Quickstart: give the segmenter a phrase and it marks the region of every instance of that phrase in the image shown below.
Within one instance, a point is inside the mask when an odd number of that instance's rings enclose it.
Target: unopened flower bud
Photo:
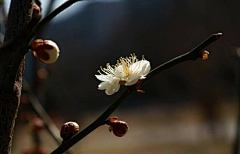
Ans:
[[[32,17],[41,18],[40,12],[41,14],[41,9],[37,4],[33,4],[32,9],[33,9],[32,12]]]
[[[205,50],[201,52],[200,52],[198,56],[198,58],[200,58],[204,60],[207,60],[208,58],[209,52]]]
[[[42,15],[41,14],[41,8],[39,7],[40,6],[34,3],[32,6],[32,17],[29,23],[28,22],[28,26],[31,30],[34,26],[38,25],[37,24],[40,20]]]
[[[79,125],[75,122],[67,122],[66,124],[65,122],[62,126],[60,134],[63,139],[63,140],[67,140],[74,136],[75,135],[79,132]]]
[[[58,59],[60,50],[59,49],[56,43],[50,40],[44,40],[44,41],[40,39],[38,39],[33,42],[32,42],[31,46],[31,50],[33,51],[34,56],[38,58],[41,62],[48,64],[53,63]]]
[[[110,126],[109,129],[110,133],[112,130],[114,134],[119,137],[123,137],[127,132],[128,131],[128,127],[127,123],[123,121],[119,121],[117,117],[113,117],[109,118],[106,122],[106,124]]]

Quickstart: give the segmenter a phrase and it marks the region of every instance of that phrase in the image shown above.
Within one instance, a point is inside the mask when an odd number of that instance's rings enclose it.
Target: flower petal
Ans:
[[[120,87],[119,80],[117,84],[114,84],[113,90],[115,91],[113,92],[117,92],[120,88]]]
[[[149,61],[144,60],[140,60],[142,61],[139,61],[138,66],[139,64],[139,69],[136,73],[129,76],[125,81],[126,81],[125,85],[128,86],[136,84],[139,79],[143,79],[147,78],[144,76],[147,75],[149,73],[150,69],[150,65]]]
[[[110,82],[106,81],[105,82],[101,82],[98,86],[99,91],[100,90],[104,90],[108,88],[108,87],[112,85]]]
[[[132,82],[133,80],[137,80],[141,77],[139,73],[141,72],[136,73],[138,74],[133,74],[128,77],[129,78],[123,79],[123,80],[127,82]]]
[[[141,67],[140,69],[140,63],[142,62],[139,61],[134,63],[129,67],[129,71],[132,73],[135,73],[139,71],[140,71]]]
[[[130,86],[136,84],[138,82],[139,78],[135,79],[131,81],[127,81],[125,84],[125,86]]]
[[[141,66],[142,67],[138,69],[140,70],[138,70],[133,74],[128,77],[126,81],[129,82],[133,81],[134,80],[138,79],[142,76],[144,76],[144,72],[146,72],[145,69],[146,71],[147,63],[143,63],[145,64],[143,65],[140,63],[138,63],[139,67]]]
[[[129,68],[129,69],[132,73],[136,73],[144,68],[143,67],[143,66],[148,65],[150,65],[150,62],[146,60],[140,60],[140,61],[133,63]]]
[[[116,70],[114,75],[119,78],[123,77],[125,75],[123,66],[122,65],[118,65],[120,66],[116,67]]]
[[[118,79],[116,79],[110,84],[112,85],[108,87],[105,91],[105,92],[107,95],[111,95],[118,91],[120,87],[119,81],[121,80],[117,78]]]
[[[95,75],[98,80],[103,81],[109,81],[113,80],[113,76],[109,75]]]
[[[141,62],[146,64],[146,68],[144,69],[142,73],[144,74],[142,75],[147,75],[150,71],[151,68],[150,63],[150,62],[146,60],[141,60],[143,61]]]

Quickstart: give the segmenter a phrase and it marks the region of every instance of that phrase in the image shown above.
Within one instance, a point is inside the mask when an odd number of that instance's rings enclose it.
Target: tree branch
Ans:
[[[47,24],[48,23],[56,16],[76,2],[82,1],[84,0],[68,0],[48,15],[41,21],[32,29],[29,29],[29,27],[24,28],[18,35],[2,45],[2,46],[0,49],[0,64],[3,58],[4,60],[7,56],[11,55],[15,48],[20,44],[25,44],[29,45],[30,42]],[[30,30],[31,32],[28,31]]]
[[[21,68],[17,72],[15,76],[15,80],[12,87],[7,87],[3,86],[8,82],[9,86],[13,84],[11,83],[9,84],[8,78],[12,69],[12,65],[15,64],[15,60],[18,58],[18,54],[17,54],[22,46],[17,46],[14,50],[9,52],[16,53],[11,56],[5,59],[0,63],[0,124],[0,128],[1,132],[0,139],[0,154],[7,154],[11,153],[11,146],[12,138],[14,130],[15,122],[20,102],[20,98],[22,85],[22,69],[24,65],[24,60],[21,59],[18,68]],[[11,3],[9,13],[8,20],[6,28],[7,30],[4,39],[4,43],[7,42],[16,36],[23,28],[27,26],[31,18],[32,10],[32,0],[11,0]],[[11,45],[15,47],[15,44]]]
[[[236,132],[234,141],[233,145],[232,149],[233,147],[232,152],[234,154],[239,154],[240,148],[239,150],[240,142],[240,95],[238,95],[238,116],[237,121]],[[240,93],[240,72],[238,72],[238,93]],[[238,59],[238,69],[240,69],[240,55],[238,54],[237,53]]]
[[[112,104],[100,117],[87,127],[83,130],[74,136],[70,139],[66,141],[50,154],[57,154],[62,153],[64,152],[75,144],[94,130],[100,126],[104,124],[108,117],[116,110],[118,106],[128,98],[132,93],[129,89],[126,89]],[[159,66],[150,72],[147,76],[143,83],[144,84],[155,76],[163,71],[176,65],[183,62],[190,60],[196,60],[200,51],[210,44],[215,41],[222,36],[222,33],[218,33],[212,35],[200,44],[195,48],[190,51],[167,62]]]
[[[35,26],[31,33],[29,39],[30,37],[30,40],[40,32],[49,21],[50,21],[56,16],[63,11],[69,7],[73,4],[80,1],[84,1],[82,0],[69,0],[67,1],[57,8],[43,19],[37,26]]]
[[[56,142],[56,143],[60,145],[61,143],[61,139],[58,134],[61,132],[57,129],[57,128],[53,123],[53,122],[50,117],[44,109],[37,98],[34,94],[32,90],[30,85],[29,84],[26,80],[27,79],[23,79],[23,90],[27,92],[27,95],[30,101],[33,108],[38,115],[43,121],[47,129]],[[48,124],[51,123],[50,125]]]
[[[54,123],[51,118],[45,110],[34,93],[31,87],[27,81],[25,80],[27,79],[23,79],[23,90],[27,92],[27,95],[34,110],[37,114],[42,120],[43,121],[46,128],[50,135],[54,138],[55,142],[59,145],[61,145],[62,141],[62,140],[59,135],[60,133],[59,129],[57,127]],[[67,153],[70,154],[70,152]]]
[[[5,87],[10,87],[14,85],[14,82],[16,77],[17,71],[22,60],[24,56],[28,51],[28,44],[29,46],[31,40],[44,28],[44,26],[56,16],[63,11],[69,7],[73,4],[79,1],[83,1],[81,0],[68,0],[60,6],[47,16],[33,28],[32,26],[34,26],[33,23],[30,22],[28,26],[26,27],[12,39],[5,44],[3,44],[3,46],[0,50],[0,64],[8,56],[10,56],[17,47],[18,49],[21,44],[22,48],[21,52],[19,52],[17,57],[12,67],[9,77],[9,82],[5,82],[4,88]],[[11,86],[8,86],[8,84],[11,84]]]
[[[222,35],[222,33],[217,33],[212,35],[205,40],[196,47],[190,51],[171,60],[161,65],[160,65],[154,69],[148,74],[146,79],[143,80],[143,84],[144,84],[152,78],[160,73],[165,70],[169,68],[185,61],[192,60],[197,60],[199,52],[205,48],[207,46],[213,42],[219,39]]]

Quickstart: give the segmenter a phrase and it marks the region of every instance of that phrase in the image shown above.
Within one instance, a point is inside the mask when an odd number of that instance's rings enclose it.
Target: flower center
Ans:
[[[139,71],[133,71],[135,72],[131,71],[134,69],[132,67],[130,70],[130,66],[136,62],[138,62],[137,56],[136,56],[134,52],[130,57],[125,57],[127,58],[121,57],[120,56],[119,60],[117,60],[117,64],[112,66],[108,63],[106,64],[106,68],[102,68],[102,66],[100,66],[101,71],[100,70],[97,71],[102,75],[105,75],[100,72],[102,71],[104,73],[107,75],[110,75],[115,76],[116,70],[117,68],[122,66],[123,72],[121,70],[120,72],[122,75],[122,77],[127,77],[138,72]],[[143,54],[142,59],[145,59]],[[137,70],[136,68],[135,70]]]
[[[117,62],[116,66],[119,67],[117,66],[121,66],[123,67],[124,75],[123,77],[127,77],[131,75],[132,74],[134,73],[130,70],[130,66],[136,62],[138,61],[137,57],[134,53],[129,57],[125,57],[127,58],[120,57],[120,58]]]

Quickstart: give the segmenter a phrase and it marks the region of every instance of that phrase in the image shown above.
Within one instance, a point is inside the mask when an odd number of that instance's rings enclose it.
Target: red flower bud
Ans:
[[[119,137],[123,137],[127,132],[129,128],[128,127],[127,123],[126,122],[117,120],[119,118],[115,117],[113,117],[109,118],[106,122],[106,124],[110,126],[109,129],[110,133],[112,130],[114,134]]]
[[[60,134],[63,139],[63,140],[67,140],[74,136],[75,135],[79,132],[79,125],[75,122],[67,122],[66,124],[65,122],[62,126]]]
[[[33,17],[37,17],[38,19],[40,12],[41,14],[41,9],[37,4],[33,4],[32,10],[33,8],[32,12],[33,10],[32,15]]]
[[[198,56],[198,58],[200,58],[204,60],[207,60],[208,58],[209,52],[205,50],[201,52],[200,52]]]
[[[33,42],[32,41],[31,48],[32,52],[33,50],[33,55],[38,58],[41,62],[48,64],[53,63],[58,59],[59,53],[60,52],[58,47],[56,43],[50,40],[44,40],[44,41],[40,39],[38,39]]]

